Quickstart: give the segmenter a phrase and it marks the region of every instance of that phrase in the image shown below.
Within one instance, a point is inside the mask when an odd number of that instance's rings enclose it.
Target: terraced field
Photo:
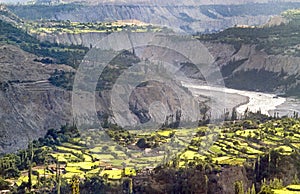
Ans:
[[[300,193],[300,185],[290,185],[286,187],[287,188],[273,190],[274,192],[274,194],[296,194]]]
[[[33,176],[32,174],[33,185],[38,184],[39,177],[48,176],[56,177],[57,160],[60,166],[61,177],[67,179],[71,180],[74,175],[84,178],[84,177],[98,175],[108,180],[112,181],[121,179],[123,177],[135,176],[137,171],[146,167],[154,167],[170,158],[172,153],[178,153],[178,150],[188,145],[188,140],[191,136],[193,129],[184,129],[180,130],[153,131],[146,133],[137,135],[139,138],[153,135],[153,134],[161,136],[164,140],[161,147],[157,149],[140,149],[133,144],[127,147],[122,146],[107,136],[106,132],[91,130],[82,133],[80,138],[73,138],[68,142],[62,143],[53,147],[54,148],[46,147],[50,150],[48,156],[48,164],[44,166],[38,166],[33,168]],[[16,182],[19,186],[23,182],[27,182],[28,176],[27,172],[24,172]],[[173,138],[168,138],[171,133],[177,133],[179,137]]]
[[[196,147],[199,150],[195,150],[195,146],[189,146],[186,152],[183,153],[182,156],[189,156],[188,159],[193,161],[193,156],[201,153],[199,157],[202,158],[212,158],[213,162],[220,164],[237,165],[241,165],[247,160],[253,160],[267,153],[272,150],[276,150],[283,155],[289,155],[300,148],[300,134],[299,121],[290,119],[282,119],[284,120],[270,121],[266,123],[258,125],[256,129],[252,129],[243,128],[242,125],[235,124],[235,128],[227,128],[223,127],[219,129],[218,138],[213,142],[208,142],[212,145],[207,149],[208,146],[203,146],[203,142],[206,142],[205,139],[217,131],[211,132],[207,128],[205,136],[196,136],[193,140],[192,144],[201,146]]]
[[[247,161],[254,162],[257,158],[267,154],[272,150],[276,150],[283,155],[289,155],[299,149],[300,145],[300,120],[286,118],[279,120],[272,120],[262,124],[256,124],[249,122],[251,125],[247,127],[243,126],[244,121],[228,122],[221,126],[213,126],[201,127],[194,129],[159,130],[139,133],[138,131],[129,131],[135,138],[135,142],[128,145],[124,146],[124,138],[121,138],[119,142],[111,139],[105,131],[93,130],[89,130],[81,133],[81,137],[73,138],[70,142],[66,142],[54,147],[50,152],[48,156],[50,161],[58,161],[61,166],[61,175],[63,178],[70,179],[75,175],[83,178],[87,176],[99,175],[105,179],[112,181],[121,179],[123,177],[135,176],[138,171],[144,168],[153,168],[160,164],[174,162],[174,158],[177,158],[178,168],[185,167],[189,162],[208,161],[220,165],[242,165]],[[48,162],[53,168],[47,167],[33,169],[33,181],[36,185],[39,176],[55,176],[55,163]],[[138,147],[136,142],[142,138],[155,139],[152,141],[159,141],[158,147],[154,147],[142,149]],[[16,183],[26,182],[27,173],[24,173]],[[294,192],[289,189],[285,187],[285,192]],[[279,190],[275,193],[283,192]]]

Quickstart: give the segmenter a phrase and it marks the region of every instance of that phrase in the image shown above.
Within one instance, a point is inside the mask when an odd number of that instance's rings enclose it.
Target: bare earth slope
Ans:
[[[23,147],[27,144],[29,139],[35,139],[44,135],[47,129],[59,127],[67,122],[70,122],[70,93],[56,87],[48,83],[48,79],[51,73],[53,73],[55,69],[62,69],[66,71],[70,71],[69,67],[62,65],[46,65],[38,62],[34,62],[35,56],[25,52],[18,48],[10,45],[0,46],[0,90],[0,103],[1,107],[0,116],[0,140],[0,152],[16,151],[18,148]]]

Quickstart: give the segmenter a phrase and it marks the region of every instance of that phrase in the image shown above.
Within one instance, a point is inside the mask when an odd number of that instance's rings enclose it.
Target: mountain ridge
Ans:
[[[143,5],[127,4],[122,5],[106,4],[92,5],[66,4],[51,6],[42,5],[14,6],[9,6],[10,9],[17,15],[22,18],[34,20],[42,19],[59,20],[68,20],[76,22],[110,22],[120,20],[136,19],[146,23],[151,23],[155,25],[165,26],[180,32],[189,33],[206,32],[213,32],[222,30],[235,25],[260,25],[264,24],[269,20],[271,16],[277,15],[288,9],[295,8],[300,8],[300,2],[270,2],[268,3],[255,3],[247,4],[225,5],[196,5],[191,6],[185,5],[165,5],[147,4]]]
[[[179,0],[170,0],[166,1],[162,0],[114,0],[79,0],[81,1],[75,0],[65,0],[61,1],[58,1],[58,3],[70,3],[79,2],[89,4],[118,4],[157,4],[161,5],[165,4],[182,5],[206,5],[221,4],[225,5],[232,4],[237,4],[254,3],[258,3],[277,2],[297,2],[297,0],[245,0],[241,0],[237,1],[233,0],[205,0],[201,1],[193,0],[188,0],[183,2]],[[26,3],[29,1],[27,0],[3,0],[0,2],[5,3]],[[44,1],[45,3],[49,3],[49,1]],[[42,1],[35,1],[38,2],[44,2]]]

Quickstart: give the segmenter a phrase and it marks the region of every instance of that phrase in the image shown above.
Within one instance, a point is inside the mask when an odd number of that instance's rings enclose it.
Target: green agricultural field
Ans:
[[[91,154],[93,158],[101,160],[105,161],[103,160],[111,160],[115,159],[114,156],[113,156],[110,154]]]
[[[91,174],[95,175],[100,173],[102,170],[99,168],[95,168],[97,169],[93,169],[87,172],[87,174]]]
[[[75,176],[78,176],[82,179],[84,179],[85,174],[83,172],[77,173],[69,172],[67,173],[62,175],[63,178],[71,180],[69,179],[71,179]]]
[[[124,170],[125,177],[126,176],[136,176],[136,170],[128,167],[127,166]]]
[[[17,186],[19,186],[24,182],[28,182],[28,176],[21,176],[21,178],[20,176],[16,182]],[[32,175],[32,185],[36,185],[37,183],[37,176]]]
[[[290,185],[286,187],[288,189],[286,190],[292,191],[296,191],[300,192],[300,185]]]
[[[273,194],[299,194],[299,192],[294,191],[290,191],[286,189],[280,189],[282,190],[275,189],[277,190],[271,190],[275,193]]]
[[[49,155],[51,156],[55,159],[56,159],[61,163],[71,162],[76,160],[80,160],[77,157],[72,154],[68,153],[53,153]]]
[[[82,150],[83,149],[87,149],[85,147],[79,146],[71,143],[65,142],[66,143],[62,143],[63,148],[64,147],[68,147],[72,149]]]
[[[273,192],[274,190],[274,194],[298,194],[300,191],[300,185],[290,185],[285,188],[281,189],[274,189]]]
[[[272,130],[268,129],[267,125],[270,123],[264,123],[260,124],[258,129],[250,129],[238,130],[234,132],[231,132],[229,127],[222,131],[222,128],[218,138],[212,134],[204,137],[195,135],[193,138],[193,146],[188,146],[189,152],[181,154],[181,161],[184,158],[192,159],[195,151],[196,153],[200,145],[202,147],[211,141],[215,141],[213,145],[210,147],[209,152],[201,152],[201,154],[197,153],[203,158],[209,156],[215,158],[225,156],[230,158],[222,161],[215,159],[214,162],[218,162],[220,164],[242,165],[245,161],[245,159],[250,159],[254,160],[259,156],[272,149],[274,149],[281,152],[282,155],[289,155],[294,151],[293,148],[298,148],[299,138],[295,138],[295,133],[289,136],[285,137],[284,127],[284,123],[277,123],[277,125],[281,127],[272,128]],[[291,147],[287,145],[284,145],[287,137],[291,143]],[[297,128],[290,128],[294,130]]]
[[[221,157],[217,157],[212,159],[214,163],[215,162],[218,162],[219,163],[223,161],[231,159],[229,156],[225,156]]]
[[[239,165],[240,166],[244,164],[245,161],[246,163],[246,159],[244,158],[231,158],[229,159],[220,161],[219,164],[235,165]]]
[[[199,157],[197,158],[204,159],[205,159],[205,156],[200,155],[198,152],[188,150],[186,151],[181,154],[180,159],[185,160],[185,159],[190,160],[194,160],[194,158]]]
[[[40,21],[38,22],[28,22],[26,23],[26,27],[32,35],[33,34],[61,34],[66,33],[70,34],[91,33],[103,33],[120,32],[125,30],[129,30],[133,32],[142,33],[150,31],[154,32],[158,32],[164,30],[161,28],[146,24],[131,24],[124,22],[116,22],[110,23],[112,22],[104,23],[84,23],[74,22],[44,21]]]
[[[169,137],[173,132],[173,130],[163,130],[161,131],[157,131],[157,134],[164,137]]]
[[[110,160],[109,162],[112,166],[117,167],[122,167],[122,164],[127,162],[125,161],[127,160],[123,160],[113,159],[115,160]]]
[[[291,145],[297,148],[298,149],[300,149],[300,143],[292,143]],[[299,137],[299,139],[300,139],[300,138]]]
[[[65,169],[67,173],[79,173],[80,174],[84,172],[80,170],[78,166],[67,166]]]
[[[271,147],[277,146],[279,144],[276,142],[272,141],[268,139],[264,139],[263,142],[264,143]]]
[[[95,153],[103,152],[103,149],[104,145],[102,146],[97,146],[93,148],[89,149],[90,152]]]
[[[56,149],[61,152],[72,153],[78,154],[82,154],[82,152],[76,149],[69,148],[62,146],[56,146]]]
[[[188,137],[190,138],[194,136],[194,135],[197,131],[197,129],[179,129],[175,130],[175,132],[176,136],[181,137]]]
[[[75,163],[69,163],[68,162],[67,167],[75,167],[79,169],[86,170],[90,170],[94,167],[98,167],[100,163],[98,162],[79,162]]]
[[[114,170],[105,170],[100,173],[101,178],[102,177],[106,177],[111,180],[120,180],[122,178],[123,170],[116,169]]]
[[[294,151],[293,150],[291,147],[287,146],[281,146],[275,149],[276,150],[277,150],[281,152],[281,153],[290,154]]]
[[[54,150],[50,150],[52,158],[66,164],[65,171],[67,172],[61,176],[70,180],[74,175],[79,175],[80,177],[89,176],[100,174],[104,178],[109,181],[119,180],[124,176],[136,176],[136,170],[148,167],[155,167],[159,165],[168,163],[172,164],[175,158],[177,160],[179,168],[183,168],[194,162],[211,162],[217,165],[244,165],[246,161],[249,163],[254,162],[258,157],[262,156],[272,150],[277,150],[279,154],[288,155],[294,152],[300,147],[299,140],[296,135],[296,128],[289,128],[289,134],[291,131],[295,134],[283,137],[283,128],[284,124],[277,121],[280,127],[269,129],[265,126],[271,123],[264,123],[260,124],[258,129],[231,130],[227,125],[226,128],[218,127],[216,129],[205,127],[194,129],[157,130],[147,133],[134,135],[136,139],[143,138],[152,138],[159,143],[160,146],[156,148],[151,148],[149,152],[139,148],[126,145],[120,145],[103,140],[101,143],[96,143],[94,147],[84,147],[73,144],[69,142],[56,147]],[[95,136],[91,134],[84,134],[84,138],[75,140],[78,142],[85,140],[91,139]],[[274,190],[275,193],[294,192],[286,188],[281,190]],[[43,174],[43,169],[36,170],[39,174]],[[212,133],[203,135],[208,129]],[[18,180],[19,183],[23,181],[24,177]],[[50,176],[53,175],[47,171],[46,174]],[[172,138],[170,134],[175,134]]]
[[[265,152],[260,151],[248,146],[242,148],[246,149],[246,153],[249,155],[260,155],[264,153]]]
[[[90,155],[84,154],[83,155],[84,161],[87,162],[91,162],[92,161],[92,157]]]
[[[54,175],[52,172],[46,169],[45,170],[43,169],[33,169],[33,172],[37,172],[39,175],[43,176],[45,173],[46,176],[50,176]]]

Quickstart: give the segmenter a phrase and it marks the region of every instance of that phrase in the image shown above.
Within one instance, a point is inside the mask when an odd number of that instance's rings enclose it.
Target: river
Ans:
[[[295,112],[300,112],[300,100],[295,98],[289,98],[279,97],[274,94],[265,93],[261,92],[248,91],[232,89],[224,87],[209,86],[195,83],[182,82],[183,86],[187,87],[192,93],[195,97],[202,96],[206,96],[212,99],[212,103],[211,104],[216,111],[220,113],[225,110],[231,111],[234,106],[239,114],[243,114],[248,107],[248,111],[254,112],[261,111],[261,113],[273,116],[274,112],[278,112],[279,116],[291,115]]]

